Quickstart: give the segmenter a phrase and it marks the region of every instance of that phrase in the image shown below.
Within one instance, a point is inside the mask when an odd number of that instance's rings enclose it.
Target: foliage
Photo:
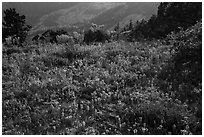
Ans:
[[[7,9],[4,11],[4,15],[3,19],[4,21],[2,25],[3,25],[2,28],[3,39],[4,41],[6,37],[11,36],[15,36],[20,38],[20,42],[21,44],[25,41],[27,34],[27,33],[31,28],[31,26],[27,25],[25,25],[25,16],[23,15],[19,15],[21,14],[17,13],[15,9],[13,9],[9,8],[11,9]]]
[[[123,31],[132,30],[133,33],[129,35],[129,41],[133,41],[134,38],[142,40],[144,42],[132,42],[116,41],[116,42],[94,45],[90,43],[94,42],[104,42],[108,37],[106,33],[100,30],[90,30],[85,33],[84,41],[91,45],[67,44],[52,44],[52,43],[33,45],[28,45],[25,47],[5,47],[3,44],[2,69],[2,134],[34,134],[45,135],[54,134],[61,135],[80,134],[99,135],[103,134],[108,135],[134,134],[139,135],[155,135],[168,134],[179,135],[202,134],[202,25],[201,21],[196,23],[196,20],[201,18],[200,7],[201,3],[161,3],[158,9],[158,15],[153,15],[148,21],[142,20],[134,25],[131,20],[129,24]],[[56,31],[48,30],[41,35],[47,36],[67,33],[62,30]],[[162,37],[172,31],[176,31],[170,34],[163,40],[154,40],[148,41],[144,39],[157,36]],[[18,26],[24,26],[25,16],[20,16],[12,9],[6,11],[11,13],[23,20]],[[115,30],[119,36],[120,27],[118,22]],[[179,32],[178,26],[184,27]],[[8,30],[9,35],[15,33]],[[181,9],[181,13],[177,12]]]
[[[156,38],[164,38],[170,33],[173,31],[176,32],[180,31],[181,27],[184,31],[185,30],[189,27],[194,25],[198,21],[202,18],[202,3],[196,2],[164,2],[159,4],[157,15],[152,15],[150,19],[147,21],[141,20],[143,21],[137,21],[132,29],[131,28],[132,32],[129,37],[131,42],[134,39],[139,40],[145,38],[149,39]],[[131,26],[131,24],[128,25]]]
[[[53,43],[57,43],[57,41],[56,36],[59,35],[65,34],[66,35],[69,33],[65,31],[66,30],[60,29],[55,31],[50,29],[50,30],[45,31],[42,35],[42,36],[47,37],[51,38],[50,39],[49,43],[50,42]]]
[[[163,75],[167,74],[164,79],[168,81],[173,83],[174,88],[178,87],[177,88],[177,95],[181,100],[186,101],[191,104],[202,104],[201,99],[202,95],[201,91],[202,75],[202,25],[201,20],[200,22],[184,31],[183,29],[179,32],[175,34],[175,33],[168,35],[167,39],[167,43],[168,43],[173,46],[172,47],[172,55],[171,59],[169,63],[161,74]],[[201,112],[201,106],[199,106],[200,108],[199,112],[200,110]]]
[[[70,134],[108,134],[185,134],[202,134],[202,122],[199,118],[203,113],[195,114],[197,107],[195,103],[194,110],[190,109],[190,105],[177,99],[172,91],[177,89],[162,88],[160,84],[161,82],[159,75],[165,67],[171,58],[171,48],[160,41],[151,41],[142,43],[134,42],[136,43],[108,43],[101,45],[86,45],[78,46],[49,44],[45,45],[31,45],[26,51],[21,49],[22,52],[10,52],[10,54],[6,54],[8,49],[4,47],[3,57],[2,80],[2,88],[2,133],[5,134],[63,134],[61,135]],[[170,87],[172,83],[170,83],[165,86]],[[163,80],[165,83],[169,80]],[[165,93],[166,89],[170,91]]]
[[[167,62],[169,62],[164,68],[163,70],[158,77],[162,80],[160,81],[165,81],[167,82],[159,85],[165,86],[168,82],[171,86],[167,86],[169,90],[174,92],[175,96],[180,100],[189,104],[189,110],[193,111],[196,116],[199,120],[201,123],[202,119],[201,115],[202,113],[202,59],[202,24],[200,20],[198,23],[184,31],[185,30],[181,30],[181,31],[177,33],[173,33],[167,36],[166,42],[170,45],[172,45],[171,52],[172,52],[171,59]],[[196,110],[195,108],[196,105]]]
[[[89,30],[85,32],[84,37],[84,42],[87,44],[95,42],[101,42],[104,43],[107,39],[108,41],[108,36],[105,32],[101,30],[96,30],[94,31],[90,29]]]

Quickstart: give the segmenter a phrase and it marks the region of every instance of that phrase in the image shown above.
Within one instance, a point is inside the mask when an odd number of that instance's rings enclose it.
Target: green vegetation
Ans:
[[[3,43],[8,36],[9,38],[9,36],[14,38],[15,37],[19,37],[20,46],[23,42],[25,42],[26,36],[27,36],[27,32],[31,29],[31,26],[27,25],[25,25],[26,19],[25,21],[25,16],[23,15],[19,15],[21,14],[17,13],[15,9],[6,9],[3,14],[4,16],[3,18],[4,20],[2,24],[3,41]]]
[[[187,28],[192,26],[196,24],[197,21],[202,19],[202,3],[198,2],[164,2],[160,4],[158,8],[157,15],[152,15],[150,19],[146,21],[147,20],[144,20],[138,21],[133,24],[133,22],[132,21],[123,28],[121,28],[121,31],[133,30],[132,31],[129,35],[128,41],[142,40],[146,39],[150,39],[154,38],[159,39],[164,38],[170,33],[173,31],[176,32],[180,31],[182,29],[186,30]]]
[[[163,40],[143,40],[143,42],[135,42],[115,41],[98,45],[60,44],[50,43],[28,44],[23,47],[16,45],[3,45],[2,70],[2,134],[13,134],[17,135],[26,134],[51,135],[89,134],[122,135],[126,134],[149,135],[168,134],[179,135],[202,134],[202,28],[202,24],[200,20],[196,24],[186,29],[182,29],[178,32],[172,32]]]
[[[3,62],[3,105],[3,134],[201,134],[201,123],[202,119],[201,102],[201,70],[197,68],[201,67],[201,55],[196,52],[200,53],[201,43],[200,39],[201,29],[201,23],[199,23],[187,31],[182,31],[177,34],[172,34],[173,37],[170,45],[165,45],[160,41],[154,41],[142,43],[109,43],[99,46],[76,46],[58,45],[52,44],[48,45],[33,45],[24,49],[19,49],[20,53],[15,51],[7,55],[8,48],[4,47]],[[190,59],[198,59],[197,62],[189,60],[183,60],[183,62],[178,62],[178,58],[185,54],[183,49],[192,48],[188,55],[197,55]],[[178,64],[182,69],[178,69],[168,67],[169,63]],[[185,45],[188,41],[193,42],[194,47]],[[184,42],[179,39],[186,39],[187,36],[189,40]],[[189,66],[195,64],[199,66],[194,68]],[[171,52],[173,47],[175,50]],[[189,65],[185,65],[188,61]],[[181,95],[186,95],[185,98]],[[180,45],[175,47],[174,45]]]

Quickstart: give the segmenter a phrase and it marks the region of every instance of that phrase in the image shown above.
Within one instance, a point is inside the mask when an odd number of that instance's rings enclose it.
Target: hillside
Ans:
[[[58,3],[25,3],[21,2],[15,3],[14,2],[10,3],[5,3],[4,1],[3,5],[3,9],[10,8],[12,7],[17,9],[20,13],[26,16],[27,22],[33,26],[33,31],[34,31],[49,27],[60,27],[72,25],[77,25],[86,26],[92,22],[99,24],[105,24],[107,28],[112,28],[117,22],[121,22],[123,24],[131,19],[138,20],[143,19],[147,19],[154,13],[156,13],[157,7],[160,3],[137,3],[139,2],[131,3],[126,3],[122,2],[114,3],[110,2],[106,3],[100,2],[91,3],[87,2],[73,3],[72,2]]]
[[[169,2],[164,2],[159,5],[157,15],[153,15],[148,21],[143,20],[135,22],[130,22],[123,28],[119,28],[129,19],[147,17],[151,9],[142,10],[151,5],[147,3],[84,3],[72,5],[69,9],[56,10],[52,12],[45,14],[41,19],[39,27],[34,29],[32,34],[37,33],[37,29],[42,31],[47,27],[52,29],[36,36],[29,42],[30,26],[25,25],[25,17],[20,15],[12,9],[6,10],[2,30],[2,134],[5,135],[202,135],[202,12],[202,3],[184,2],[185,3]],[[116,21],[121,20],[119,25],[114,28],[115,31],[104,31],[103,28],[93,24],[90,30],[84,32],[80,29],[86,26],[88,27],[90,22],[102,22],[111,28],[111,23]],[[52,18],[58,18],[62,17],[59,22],[55,20],[56,26],[52,26]],[[135,7],[142,14],[128,14],[135,11]],[[79,33],[75,32],[70,34],[73,28],[79,30]],[[68,21],[73,25],[62,25]],[[57,26],[62,26],[64,30],[58,30]],[[72,20],[66,20],[67,15],[70,19],[75,18]],[[113,18],[106,16],[110,14]],[[158,37],[162,34],[165,37]],[[79,20],[82,22],[75,23]]]
[[[76,134],[81,135],[85,134],[92,135],[131,135],[135,134],[140,135],[162,135],[166,134],[171,135],[179,135],[202,134],[202,91],[200,77],[202,72],[200,68],[202,54],[200,49],[202,44],[201,41],[201,23],[199,23],[185,31],[182,31],[177,34],[172,34],[172,44],[166,45],[164,41],[147,41],[142,43],[116,42],[94,45],[81,45],[53,44],[28,45],[24,48],[10,47],[3,47],[2,102],[2,133],[19,135],[23,134],[40,135],[71,135]],[[192,58],[196,62],[191,62],[186,65],[189,60],[178,61],[182,58],[183,59],[182,55],[187,56],[197,55]],[[178,43],[180,51],[172,52],[172,48],[177,49],[173,42]],[[174,63],[179,63],[178,69],[174,68]],[[191,51],[186,52],[190,47]],[[199,72],[194,75],[192,72]],[[191,41],[191,45],[186,44]],[[188,37],[188,41],[184,40]]]
[[[14,8],[21,14],[25,15],[27,19],[27,23],[33,26],[34,26],[39,22],[41,17],[44,15],[49,14],[51,12],[61,9],[67,9],[77,4],[75,3],[67,3],[57,2],[59,3],[51,2],[39,2],[41,3],[35,2],[3,2],[2,5],[2,10],[4,10],[10,8]]]

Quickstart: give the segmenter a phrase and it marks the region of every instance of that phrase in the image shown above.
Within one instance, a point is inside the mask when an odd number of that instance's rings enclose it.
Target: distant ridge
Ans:
[[[121,25],[124,25],[128,23],[131,18],[134,21],[144,19],[148,19],[152,14],[156,14],[157,8],[160,3],[144,2],[105,2],[79,2],[81,3],[73,2],[44,2],[40,3],[36,2],[11,2],[7,3],[3,2],[3,10],[7,8],[15,8],[21,14],[26,15],[27,23],[33,26],[32,31],[42,30],[47,28],[64,27],[68,26],[69,27],[73,25],[78,26],[78,25],[82,27],[88,26],[92,22],[98,24],[104,24],[108,30],[109,29],[113,28],[116,23],[120,22]]]

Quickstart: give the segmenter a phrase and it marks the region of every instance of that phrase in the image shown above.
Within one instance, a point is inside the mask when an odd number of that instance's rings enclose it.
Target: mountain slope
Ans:
[[[61,9],[67,9],[71,7],[72,7],[78,3],[72,2],[2,2],[2,10],[4,10],[10,8],[14,8],[21,14],[25,15],[29,24],[34,25],[40,21],[40,19],[42,16],[58,10]]]
[[[124,4],[109,10],[93,19],[93,23],[94,22],[98,24],[106,24],[109,28],[113,26],[115,24],[119,22],[120,22],[120,25],[128,24],[126,23],[129,22],[130,19],[134,20],[134,21],[142,19],[146,19],[150,17],[152,14],[156,13],[157,9],[157,5],[158,7],[159,3],[135,3],[130,2],[125,4]]]
[[[7,3],[3,2],[3,9],[12,7],[17,9],[18,12],[25,15],[28,21],[27,22],[33,26],[33,30],[42,30],[46,28],[61,27],[66,27],[74,25],[76,26],[80,25],[83,29],[90,25],[91,22],[98,24],[104,24],[108,29],[113,28],[114,25],[119,22],[122,25],[126,24],[131,18],[133,21],[143,19],[148,19],[151,15],[156,13],[159,3],[141,2],[126,2],[128,3],[122,2],[82,2],[78,3],[70,2],[46,2],[41,3],[33,2],[27,2],[29,3],[21,2],[13,2]]]
[[[41,17],[40,21],[37,25],[36,28],[48,26],[58,25],[59,26],[70,25],[80,23],[85,23],[85,24],[89,23],[92,19],[109,10],[123,4],[124,3],[90,3],[86,2],[88,3],[79,3],[70,8],[55,11],[42,17]]]

